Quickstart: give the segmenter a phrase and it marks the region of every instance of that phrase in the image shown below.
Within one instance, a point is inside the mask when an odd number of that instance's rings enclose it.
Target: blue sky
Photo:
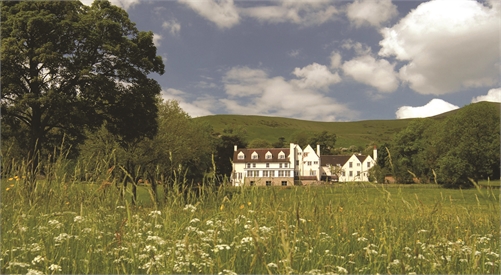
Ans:
[[[277,116],[320,121],[349,121],[430,116],[483,100],[501,102],[500,65],[501,2],[495,0],[479,1],[469,0],[397,1],[385,0],[331,1],[327,0],[299,1],[251,1],[205,0],[154,1],[138,0],[112,0],[111,2],[124,8],[140,30],[154,31],[158,55],[163,57],[166,71],[164,75],[152,75],[161,85],[164,99],[176,99],[182,108],[193,117],[215,114],[235,114]]]

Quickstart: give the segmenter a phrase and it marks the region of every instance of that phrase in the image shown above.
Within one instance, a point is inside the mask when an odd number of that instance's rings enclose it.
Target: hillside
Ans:
[[[284,137],[287,141],[294,133],[304,131],[314,133],[324,131],[334,132],[337,136],[336,147],[348,147],[352,145],[364,147],[372,143],[381,144],[385,142],[390,142],[394,134],[405,128],[413,119],[377,120],[370,120],[351,122],[326,122],[310,121],[278,117],[239,115],[213,115],[194,118],[207,123],[213,127],[215,132],[221,133],[225,129],[236,129],[240,128],[244,130],[248,141],[258,138],[264,139],[272,143],[277,141],[279,137]],[[438,115],[432,118],[442,119],[448,116],[456,114],[457,110]],[[500,111],[500,103],[482,102],[477,104],[494,104]]]
[[[284,137],[287,141],[294,133],[304,131],[315,133],[325,131],[334,132],[337,136],[336,147],[348,147],[352,145],[360,146],[364,147],[370,143],[374,142],[378,144],[390,141],[394,133],[395,133],[406,127],[411,120],[372,120],[352,122],[319,122],[277,117],[238,115],[213,115],[211,116],[199,117],[198,120],[203,121],[209,124],[214,128],[215,132],[221,132],[225,129],[236,129],[240,127],[244,129],[248,141],[258,138],[264,139],[272,143],[277,141],[279,137]]]

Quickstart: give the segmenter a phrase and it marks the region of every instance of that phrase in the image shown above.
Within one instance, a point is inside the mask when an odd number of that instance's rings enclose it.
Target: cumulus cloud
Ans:
[[[334,6],[329,3],[331,1],[291,1],[281,0],[283,1],[272,2],[274,5],[267,5],[244,8],[241,9],[243,15],[250,17],[262,22],[271,23],[283,23],[287,22],[303,26],[307,26],[320,25],[326,22],[331,21],[336,19],[339,12]]]
[[[314,63],[302,68],[296,68],[293,72],[294,75],[300,79],[292,81],[302,88],[323,89],[327,89],[331,85],[335,84],[341,81],[341,79],[338,73],[332,73],[326,66]]]
[[[199,15],[216,24],[216,26],[222,29],[226,28],[230,28],[235,25],[239,23],[240,19],[239,13],[237,8],[234,4],[233,0],[202,0],[204,1],[196,0],[181,0],[178,2],[185,4],[199,14]]]
[[[416,107],[406,106],[401,107],[396,111],[396,115],[397,119],[416,118],[430,117],[446,112],[454,110],[459,108],[459,107],[445,101],[441,99],[432,99],[430,102],[423,106]]]
[[[223,78],[226,93],[229,97],[220,100],[225,106],[230,113],[279,116],[311,120],[334,121],[340,117],[347,118],[353,118],[358,114],[340,103],[334,99],[325,95],[320,88],[330,84],[326,82],[319,83],[314,76],[318,72],[323,70],[322,65],[310,65],[295,71],[300,78],[288,80],[282,77],[271,77],[263,70],[246,67],[235,67],[229,70]]]
[[[378,54],[385,57],[393,56],[406,64],[399,70],[399,77],[409,85],[415,91],[422,94],[434,94],[438,95],[456,92],[465,88],[491,86],[497,83],[499,75],[500,15],[500,5],[495,4],[487,5],[471,0],[460,0],[454,1],[436,0],[421,4],[391,28],[385,28],[381,30],[384,39],[380,43],[381,49]]]
[[[479,96],[472,99],[472,103],[480,102],[483,101],[496,102],[501,103],[501,88],[497,88],[493,89],[490,89],[487,94],[488,95]]]
[[[343,42],[341,45],[342,48],[348,50],[354,50],[354,52],[358,55],[366,55],[371,54],[372,51],[370,46],[363,44],[359,42],[355,42],[350,39],[346,39],[348,40],[343,40]]]
[[[181,27],[180,23],[175,19],[171,19],[173,20],[165,21],[163,22],[162,27],[162,28],[167,30],[173,35],[177,35],[180,33]]]
[[[344,74],[350,76],[357,81],[376,88],[379,92],[393,92],[399,87],[399,82],[396,74],[394,70],[395,64],[391,64],[386,60],[383,59],[377,60],[370,55],[362,55],[343,63],[342,67]]]
[[[154,33],[153,36],[153,41],[154,45],[158,48],[161,45],[160,40],[162,40],[163,36],[162,38],[162,35]]]
[[[330,56],[330,68],[332,69],[336,69],[340,67],[341,66],[342,58],[341,54],[337,51],[333,51]]]
[[[397,7],[393,4],[391,0],[358,0],[348,5],[346,9],[346,14],[348,18],[356,27],[360,27],[366,25],[376,27],[380,27],[382,23],[386,22],[398,15]]]
[[[165,90],[162,90],[161,95],[163,100],[176,100],[181,108],[192,117],[195,117],[211,115],[214,114],[210,111],[214,108],[217,108],[218,104],[216,100],[212,97],[206,95],[198,98],[190,102],[188,99],[189,98],[188,94],[178,89],[169,88]]]

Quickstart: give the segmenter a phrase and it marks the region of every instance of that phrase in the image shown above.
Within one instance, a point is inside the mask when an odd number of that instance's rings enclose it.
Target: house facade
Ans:
[[[350,156],[334,155],[325,155],[321,156],[321,161],[322,165],[321,167],[322,179],[341,182],[352,182],[369,181],[369,171],[376,163],[374,159],[369,154],[369,156],[354,154]],[[377,158],[377,149],[374,149],[373,155]]]
[[[347,182],[352,181],[368,181],[368,170],[374,166],[375,162],[371,156],[354,155],[350,156],[338,156],[320,155],[320,146],[317,145],[316,151],[309,145],[302,149],[298,144],[290,143],[289,148],[238,148],[234,145],[233,166],[231,181],[233,186],[289,186],[297,184],[301,184],[305,185],[317,183],[327,179],[337,181]],[[374,156],[377,156],[377,152],[374,148]]]

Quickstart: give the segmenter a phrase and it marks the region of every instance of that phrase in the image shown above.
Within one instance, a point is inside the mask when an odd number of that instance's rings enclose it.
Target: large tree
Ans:
[[[14,138],[23,143],[20,147],[27,149],[27,154],[36,168],[40,152],[52,146],[51,141],[60,141],[63,134],[71,141],[77,143],[83,141],[85,128],[97,129],[105,120],[109,131],[118,137],[123,145],[132,144],[144,137],[151,137],[156,133],[157,127],[156,120],[157,110],[155,97],[161,92],[157,82],[147,77],[151,73],[163,74],[164,66],[161,57],[157,56],[152,32],[139,31],[123,9],[112,5],[107,1],[95,1],[89,8],[76,1],[23,1],[19,2],[1,2],[1,81],[2,91],[1,100],[2,122],[16,130],[10,132]]]
[[[499,109],[493,103],[483,102],[467,105],[458,111],[456,115],[448,117],[444,122],[441,132],[438,135],[437,147],[439,155],[438,163],[439,169],[438,175],[440,181],[447,185],[458,187],[472,185],[472,181],[476,183],[481,179],[494,178],[499,178],[500,162],[500,116]]]

